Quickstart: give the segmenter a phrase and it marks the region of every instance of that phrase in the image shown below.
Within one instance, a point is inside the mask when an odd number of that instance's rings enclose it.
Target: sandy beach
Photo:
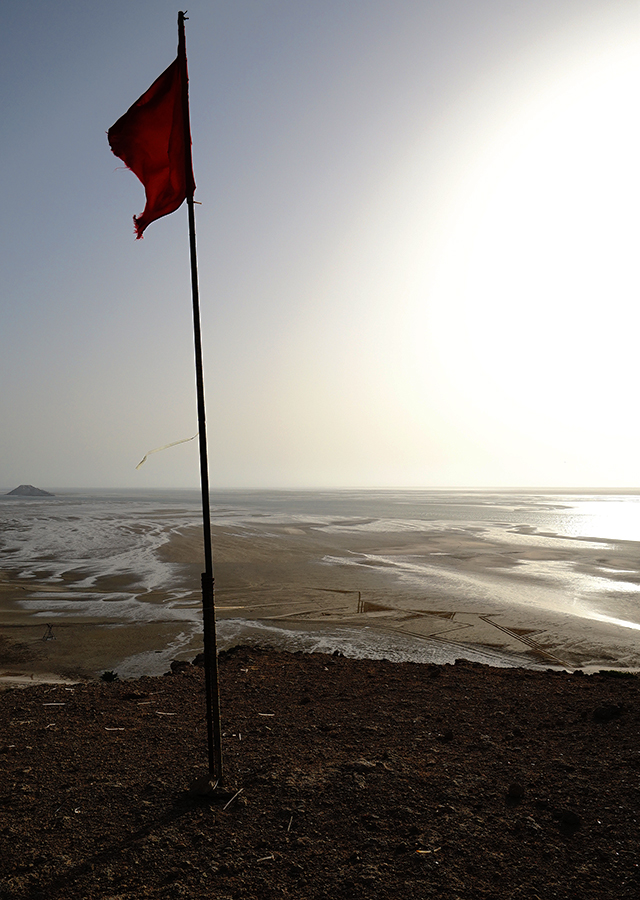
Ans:
[[[250,641],[294,649],[344,649],[364,636],[379,648],[378,656],[401,659],[423,652],[420,661],[447,662],[461,656],[489,663],[594,670],[601,668],[640,669],[639,627],[603,612],[581,609],[576,601],[559,603],[545,566],[571,567],[575,577],[605,583],[608,575],[635,592],[639,583],[637,542],[533,535],[524,527],[507,541],[495,530],[443,527],[385,530],[363,517],[323,525],[301,516],[298,521],[213,525],[213,538],[219,647]],[[127,677],[166,672],[172,659],[191,659],[201,648],[199,576],[203,565],[200,527],[169,528],[155,555],[171,570],[171,585],[143,589],[130,571],[97,576],[90,591],[85,587],[91,561],[84,566],[81,580],[74,568],[50,578],[45,567],[26,579],[22,570],[5,565],[0,576],[0,671],[3,679],[65,678],[70,680],[92,678],[109,669]],[[428,590],[414,571],[420,565],[434,572]]]

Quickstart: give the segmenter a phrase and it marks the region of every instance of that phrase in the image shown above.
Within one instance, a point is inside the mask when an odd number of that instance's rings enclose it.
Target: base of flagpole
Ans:
[[[191,782],[188,790],[188,794],[191,799],[202,800],[218,805],[230,805],[231,802],[242,793],[242,789],[234,791],[226,789],[220,786],[217,780],[207,774],[198,777]]]

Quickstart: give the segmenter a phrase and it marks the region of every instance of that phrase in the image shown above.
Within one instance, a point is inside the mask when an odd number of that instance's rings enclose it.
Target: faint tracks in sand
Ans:
[[[556,663],[567,669],[571,669],[563,660],[546,650],[537,642],[521,633],[519,634],[515,631],[497,623],[490,619],[488,615],[481,615],[478,617],[491,626],[498,629],[512,638],[522,643],[531,648],[534,652],[552,660]]]

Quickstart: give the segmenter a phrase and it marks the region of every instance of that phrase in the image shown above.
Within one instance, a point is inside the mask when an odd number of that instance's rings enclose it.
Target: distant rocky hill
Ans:
[[[53,497],[55,495],[46,491],[33,486],[34,485],[23,484],[9,492],[6,496],[40,497]]]

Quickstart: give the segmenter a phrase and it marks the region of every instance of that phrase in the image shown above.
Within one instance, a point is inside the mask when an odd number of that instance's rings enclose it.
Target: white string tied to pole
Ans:
[[[140,468],[151,454],[164,450],[183,443],[189,442],[193,440],[197,437],[199,432],[196,432],[196,434],[189,438],[178,440],[148,451],[136,467],[136,470]]]

